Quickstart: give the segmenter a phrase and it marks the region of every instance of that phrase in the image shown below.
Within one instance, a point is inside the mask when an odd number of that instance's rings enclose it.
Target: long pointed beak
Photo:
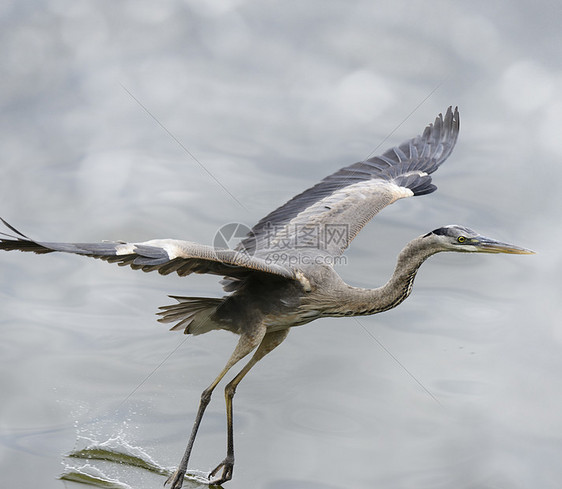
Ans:
[[[489,253],[523,254],[535,254],[534,251],[517,246],[501,242],[490,238],[482,237],[478,237],[475,244],[479,251]]]

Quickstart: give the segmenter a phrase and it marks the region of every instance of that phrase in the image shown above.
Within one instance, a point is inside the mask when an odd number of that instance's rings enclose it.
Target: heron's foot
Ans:
[[[218,485],[228,481],[232,479],[233,470],[234,462],[234,457],[228,456],[215,468],[211,471],[208,477],[210,479],[216,475],[222,468],[222,475],[217,479],[211,481],[210,484],[213,485]]]
[[[180,489],[182,486],[184,480],[185,474],[185,470],[182,470],[178,467],[174,473],[164,482],[164,486],[166,486],[170,483],[170,488],[168,489]]]

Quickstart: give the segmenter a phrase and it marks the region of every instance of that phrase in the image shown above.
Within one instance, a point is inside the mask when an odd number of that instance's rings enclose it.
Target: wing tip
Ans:
[[[4,219],[0,216],[0,221],[10,230],[15,233],[16,233],[17,236],[12,236],[5,233],[0,233],[0,234],[13,238],[20,239],[22,238],[26,240],[33,241],[29,237],[25,235],[10,224]]]
[[[445,116],[441,113],[439,113],[434,122],[429,124],[425,129],[423,136],[430,138],[434,133],[438,133],[439,138],[435,138],[445,143],[452,135],[455,141],[460,129],[460,116],[458,106],[453,107],[451,104],[446,111]]]

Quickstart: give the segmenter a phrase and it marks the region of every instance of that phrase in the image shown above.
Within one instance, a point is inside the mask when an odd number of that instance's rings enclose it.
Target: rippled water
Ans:
[[[48,2],[4,2],[0,8],[2,48],[0,216],[39,240],[87,241],[173,237],[209,243],[223,223],[240,222],[250,226],[267,212],[336,169],[416,134],[451,103],[460,105],[462,134],[452,157],[434,177],[439,190],[431,196],[401,201],[385,210],[355,240],[340,271],[345,280],[359,286],[379,286],[391,273],[398,250],[412,238],[444,224],[461,223],[497,238],[537,250],[536,256],[436,256],[422,267],[412,296],[396,310],[370,318],[322,320],[292,331],[285,343],[244,379],[235,398],[236,464],[231,488],[297,489],[336,488],[559,488],[562,447],[560,238],[562,131],[560,8],[554,2],[348,2],[74,2],[60,0]],[[160,487],[166,476],[125,463],[68,457],[88,439],[98,443],[118,439],[118,448],[133,447],[160,468],[172,468],[181,458],[201,392],[222,367],[235,344],[234,336],[220,332],[186,340],[155,322],[154,312],[169,301],[166,294],[221,296],[215,277],[178,278],[144,274],[76,256],[0,255],[0,393],[0,477],[4,487],[80,487],[60,476],[76,469],[120,487]],[[225,448],[224,400],[219,389],[207,411],[189,468],[205,473],[223,459]]]

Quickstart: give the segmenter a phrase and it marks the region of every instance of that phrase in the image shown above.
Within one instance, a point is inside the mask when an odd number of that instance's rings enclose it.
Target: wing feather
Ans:
[[[259,221],[238,248],[254,256],[268,259],[281,253],[294,259],[298,256],[311,258],[318,256],[335,257],[342,253],[365,224],[383,208],[399,199],[411,196],[428,194],[436,190],[430,175],[449,157],[456,143],[460,124],[458,109],[448,108],[445,117],[440,113],[433,123],[427,126],[421,135],[407,141],[379,155],[343,168],[329,176],[313,187],[298,195]]]
[[[383,208],[401,198],[431,193],[436,189],[430,175],[447,159],[455,145],[459,130],[459,112],[449,107],[444,118],[440,113],[434,123],[427,126],[422,134],[376,156],[341,169],[292,199],[259,221],[254,227],[249,237],[235,250],[221,250],[191,242],[170,239],[154,240],[138,243],[112,242],[88,243],[71,243],[39,242],[28,237],[0,218],[6,227],[15,234],[0,233],[0,249],[24,251],[38,253],[65,252],[97,258],[147,272],[156,271],[164,275],[176,272],[179,276],[208,273],[226,277],[225,290],[234,290],[241,279],[252,273],[261,272],[291,279],[299,280],[297,270],[308,264],[317,264],[318,257],[335,257],[341,254],[364,225]]]
[[[90,243],[73,243],[41,242],[33,240],[24,235],[2,219],[2,221],[15,235],[0,233],[0,249],[15,250],[38,253],[63,252],[77,254],[100,259],[146,272],[157,271],[164,276],[174,272],[181,276],[193,273],[203,274],[207,273],[236,278],[243,277],[252,272],[261,272],[291,279],[295,278],[292,270],[275,264],[269,264],[263,259],[252,257],[238,251],[227,249],[216,249],[212,247],[191,242],[171,239],[154,240],[138,243],[112,242]]]

